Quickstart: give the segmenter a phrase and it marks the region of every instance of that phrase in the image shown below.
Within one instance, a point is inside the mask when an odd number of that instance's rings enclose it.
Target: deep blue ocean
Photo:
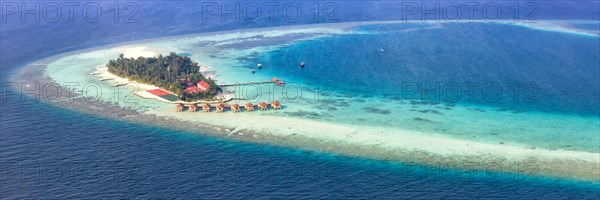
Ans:
[[[390,163],[301,150],[227,141],[185,132],[176,131],[112,120],[67,110],[35,101],[19,101],[16,97],[0,103],[0,199],[115,199],[119,198],[160,199],[179,197],[183,199],[272,199],[292,198],[313,199],[321,198],[332,199],[549,199],[598,199],[600,195],[600,184],[587,183],[516,174],[446,170],[407,163]],[[139,10],[133,23],[115,22],[109,10],[100,21],[92,23],[76,18],[72,23],[65,19],[55,23],[25,21],[13,16],[0,23],[0,77],[3,83],[18,68],[30,62],[60,53],[103,45],[166,36],[234,29],[315,23],[313,16],[307,16],[295,23],[286,22],[281,15],[274,15],[272,20],[259,20],[255,23],[222,21],[214,18],[202,19],[202,2],[186,1],[167,2],[157,1],[140,1],[135,4]],[[398,2],[345,2],[335,2],[339,9],[335,18],[337,22],[400,19]],[[583,2],[539,1],[538,19],[600,19],[598,1]],[[555,109],[551,112],[572,112],[584,115],[597,115],[597,101],[589,101],[568,107],[560,107],[581,98],[594,98],[595,92],[545,101]],[[521,77],[521,72],[508,78],[537,80],[548,79],[558,90],[542,91],[545,96],[565,92],[580,87],[566,80],[552,81],[552,76],[542,74],[532,77]],[[545,111],[544,106],[529,108],[508,104],[510,109],[538,110]],[[284,54],[295,63],[302,56],[292,51]],[[298,4],[308,11],[315,2],[302,1]],[[562,50],[584,56],[595,52],[577,52],[577,48]],[[364,84],[376,84],[367,77],[354,77]],[[598,83],[598,74],[589,74],[588,83]],[[102,1],[101,6],[107,11],[114,2]],[[530,70],[537,71],[544,70],[541,64]],[[314,62],[325,62],[325,58],[315,57]],[[404,38],[393,38],[411,43],[415,41]],[[344,43],[344,38],[331,38],[337,42]],[[393,49],[384,46],[386,41],[379,41],[383,49]],[[324,48],[313,44],[303,48]],[[490,70],[515,70],[494,67]],[[593,68],[583,68],[586,72],[593,73]],[[453,73],[441,70],[440,76]],[[406,77],[431,77],[411,75],[407,72]],[[379,93],[385,94],[390,92],[380,88]],[[515,2],[501,2],[502,5],[511,5]],[[584,46],[588,39],[577,44]],[[351,59],[347,62],[360,62]]]

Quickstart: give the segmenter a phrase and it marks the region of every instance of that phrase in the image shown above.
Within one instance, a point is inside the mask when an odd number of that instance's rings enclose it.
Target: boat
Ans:
[[[283,86],[285,83],[285,82],[276,77],[273,77],[271,81],[277,85],[279,86]]]

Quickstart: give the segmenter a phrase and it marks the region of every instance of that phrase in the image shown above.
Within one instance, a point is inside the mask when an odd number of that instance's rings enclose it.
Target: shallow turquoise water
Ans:
[[[334,83],[345,92],[358,96],[382,96],[394,99],[423,99],[430,102],[445,103],[471,103],[492,106],[518,112],[527,111],[557,112],[567,114],[600,115],[599,103],[600,77],[597,64],[600,63],[598,38],[573,34],[542,31],[512,25],[481,23],[462,23],[460,24],[444,24],[437,28],[433,25],[416,25],[406,24],[361,26],[355,29],[369,33],[342,35],[294,43],[262,55],[256,59],[275,67],[267,69],[271,73],[312,83]],[[297,65],[302,60],[309,66],[300,70]],[[457,92],[456,86],[460,86],[461,92]],[[470,93],[469,89],[474,89],[474,94]]]
[[[259,63],[265,66],[256,76],[270,77],[277,76],[291,83],[286,94],[280,94],[279,98],[297,104],[303,104],[302,109],[283,112],[288,116],[303,117],[340,123],[398,127],[465,139],[494,143],[509,144],[532,148],[565,149],[599,152],[600,132],[599,103],[600,79],[597,66],[600,62],[598,37],[570,33],[546,31],[505,24],[476,23],[438,24],[393,24],[360,26],[344,34],[291,42],[269,47],[252,48],[239,45],[234,51],[229,48],[220,51],[216,60],[227,60],[227,65],[241,71],[237,77],[246,77],[249,70]],[[314,91],[322,91],[321,99],[315,98]],[[305,62],[306,68],[299,68],[299,62]],[[243,88],[258,92],[256,88]]]

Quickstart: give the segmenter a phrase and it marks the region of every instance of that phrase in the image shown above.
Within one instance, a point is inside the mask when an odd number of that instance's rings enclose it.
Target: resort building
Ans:
[[[210,85],[203,80],[197,83],[197,87],[203,90],[208,90],[210,87]]]
[[[267,110],[268,108],[267,109],[267,104],[264,102],[259,102],[258,106],[261,111]]]
[[[185,88],[184,91],[184,92],[189,93],[198,93],[207,91],[210,87],[210,84],[209,84],[203,80],[196,84],[196,86],[191,85]]]
[[[224,105],[223,104],[219,104],[217,105],[216,106],[216,112],[221,113],[224,111]]]
[[[240,106],[237,104],[232,104],[231,106],[231,110],[234,112],[240,112]]]
[[[274,109],[281,109],[281,105],[280,102],[276,101],[274,101],[271,103],[271,107]]]
[[[253,111],[254,109],[253,103],[252,105],[249,101],[248,103],[245,104],[245,110],[248,111]]]
[[[207,103],[202,106],[202,111],[205,112],[210,112],[210,110],[211,106]]]
[[[192,104],[188,106],[188,111],[191,112],[195,112],[197,108],[198,107],[194,104]]]

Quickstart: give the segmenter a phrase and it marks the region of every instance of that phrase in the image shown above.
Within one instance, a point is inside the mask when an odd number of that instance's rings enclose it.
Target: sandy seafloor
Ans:
[[[271,50],[292,42],[342,34],[371,34],[351,29],[359,25],[391,22],[367,22],[265,28],[172,37],[118,44],[59,55],[32,63],[24,68],[12,78],[14,82],[40,83],[40,88],[49,83],[76,85],[75,98],[71,99],[63,86],[61,98],[55,98],[55,87],[48,87],[42,96],[45,101],[76,110],[124,120],[165,127],[238,140],[277,145],[369,158],[405,162],[413,162],[435,166],[466,169],[480,169],[530,175],[537,175],[591,181],[600,181],[600,151],[593,149],[600,144],[598,116],[567,116],[558,114],[529,112],[518,113],[502,112],[484,106],[476,107],[457,104],[446,110],[444,116],[423,112],[408,112],[412,109],[429,110],[439,109],[439,105],[422,104],[375,97],[357,97],[341,92],[329,93],[325,84],[288,82],[288,87],[279,87],[269,84],[258,86],[226,88],[240,97],[251,98],[251,102],[280,100],[285,108],[278,110],[232,113],[174,112],[174,105],[132,95],[133,91],[142,89],[134,84],[117,88],[111,87],[115,81],[99,81],[101,77],[92,75],[99,66],[123,53],[126,57],[151,56],[173,52],[188,56],[203,66],[208,66],[204,73],[208,76],[214,76],[218,83],[230,83],[269,80],[273,75],[265,73],[250,74],[250,66],[240,66],[239,59]],[[522,27],[597,37],[597,33],[571,29],[558,23],[546,22],[533,27],[528,25]],[[295,98],[298,88],[302,88],[301,97]],[[443,28],[443,24],[435,24],[428,28]],[[287,90],[287,99],[282,90]],[[493,134],[489,133],[513,133],[509,134]]]

